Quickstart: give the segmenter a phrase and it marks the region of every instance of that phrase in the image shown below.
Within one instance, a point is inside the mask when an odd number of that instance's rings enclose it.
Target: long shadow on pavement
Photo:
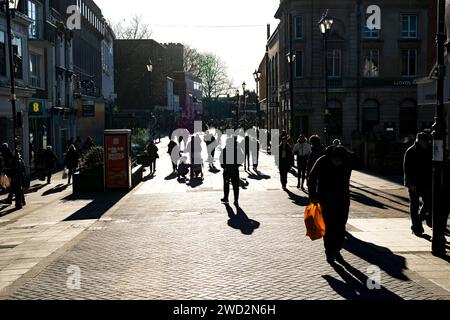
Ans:
[[[235,213],[232,207],[226,204],[226,209],[229,217],[228,224],[231,227],[235,229],[241,230],[242,233],[246,235],[251,235],[255,229],[259,228],[260,224],[259,222],[248,218],[247,214],[246,214],[242,208],[238,207]]]
[[[401,297],[385,288],[380,285],[379,287],[371,290],[368,287],[368,283],[375,285],[369,278],[360,271],[347,263],[343,263],[344,267],[343,267],[334,263],[333,268],[344,281],[335,278],[329,275],[322,276],[329,284],[333,290],[347,300],[403,300]]]
[[[93,201],[84,207],[80,209],[64,220],[65,221],[86,220],[97,219],[101,218],[104,214],[121,200],[128,192],[109,192],[107,193],[85,194],[75,195],[71,195],[62,199],[64,201],[91,200]]]
[[[387,248],[363,241],[355,237],[347,232],[343,248],[354,255],[357,256],[366,261],[370,264],[378,267],[394,278],[404,281],[408,281],[410,279],[404,275],[403,271],[407,269],[405,258],[395,254]]]
[[[52,194],[59,193],[66,190],[69,186],[68,184],[60,184],[51,189],[47,190],[41,194],[43,195],[41,196],[47,196]]]
[[[303,197],[294,193],[289,190],[284,191],[289,195],[289,199],[292,200],[293,203],[299,206],[307,206],[309,203],[309,198],[307,197]]]

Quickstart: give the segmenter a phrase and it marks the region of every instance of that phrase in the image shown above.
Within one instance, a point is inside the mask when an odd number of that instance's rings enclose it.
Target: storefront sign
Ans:
[[[115,135],[105,135],[105,148],[106,152],[105,165],[105,184],[107,189],[127,189],[130,187],[129,182],[130,178],[129,174],[130,168],[128,149],[128,143],[129,143],[127,135],[123,134],[119,134]]]
[[[45,111],[45,102],[40,100],[31,100],[29,104],[29,115],[32,116],[40,116],[44,115]]]

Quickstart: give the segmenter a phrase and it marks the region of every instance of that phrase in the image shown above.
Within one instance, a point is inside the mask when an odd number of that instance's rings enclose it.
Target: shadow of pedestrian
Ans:
[[[52,194],[59,193],[67,189],[69,185],[67,184],[60,184],[51,189],[47,190],[43,193],[42,192],[42,196],[47,196]]]
[[[289,199],[292,200],[293,203],[299,206],[307,206],[309,203],[309,198],[307,197],[303,197],[294,193],[288,189],[284,191],[289,195]]]
[[[261,180],[267,180],[271,178],[271,176],[265,175],[258,172],[256,172],[257,174],[252,173],[254,172],[248,171],[249,172],[248,179],[256,180],[260,181]]]
[[[172,172],[171,174],[166,177],[165,176],[165,180],[172,180],[177,178],[178,176],[176,172]]]
[[[92,200],[89,204],[78,210],[70,216],[63,221],[88,220],[101,218],[104,214],[121,200],[128,192],[124,191],[119,192],[113,192],[103,193],[71,195],[66,197],[61,200],[65,201]]]
[[[345,299],[350,300],[404,300],[396,294],[381,286],[379,288],[369,289],[368,284],[373,284],[373,282],[365,275],[360,271],[349,264],[345,262],[344,265],[345,269],[341,266],[336,264],[332,265],[333,268],[344,281],[339,280],[329,275],[322,276],[328,283],[333,290]]]
[[[47,184],[36,184],[32,186],[28,189],[28,192],[25,192],[28,194],[37,192],[43,188],[47,186]]]
[[[366,261],[370,264],[378,267],[394,278],[408,282],[409,278],[402,273],[407,269],[405,258],[395,254],[387,248],[363,241],[355,237],[347,232],[343,247],[344,249]]]
[[[248,218],[247,214],[238,206],[236,215],[231,206],[230,207],[227,203],[226,208],[229,218],[227,224],[231,227],[235,229],[241,230],[242,233],[246,235],[251,235],[255,229],[259,228],[260,223],[254,220]]]

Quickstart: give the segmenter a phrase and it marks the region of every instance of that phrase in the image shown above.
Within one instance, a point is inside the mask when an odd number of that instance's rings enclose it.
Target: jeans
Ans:
[[[298,175],[298,184],[301,185],[299,184],[303,185],[306,179],[307,168],[307,164],[308,156],[299,156],[297,157]]]
[[[232,171],[224,170],[223,174],[224,186],[224,198],[228,200],[230,189],[230,181],[233,187],[234,197],[235,201],[238,201],[239,197],[239,173],[237,170],[236,172]]]
[[[280,168],[280,180],[283,188],[285,188],[287,184],[287,178],[289,170],[289,168]]]
[[[324,240],[324,245],[327,255],[335,256],[342,249],[345,238],[346,232],[346,225],[348,220],[349,210],[348,206],[335,204],[333,205],[323,205],[323,216],[326,230]]]
[[[428,220],[426,221],[431,222],[431,192],[424,191],[420,191],[412,192],[410,189],[409,193],[410,201],[410,212],[412,223],[412,228],[420,228],[423,220]],[[420,197],[423,203],[420,208]]]
[[[156,160],[150,160],[150,172],[155,172],[156,170]]]

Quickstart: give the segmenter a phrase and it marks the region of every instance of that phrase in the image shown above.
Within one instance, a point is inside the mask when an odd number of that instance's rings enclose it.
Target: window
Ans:
[[[341,76],[341,50],[337,49],[333,49],[328,52],[328,76],[334,78],[340,78]]]
[[[343,125],[343,120],[342,105],[340,101],[336,100],[330,100],[328,103],[328,108],[329,112],[328,119],[326,119],[328,126],[328,132],[329,134],[334,136],[338,136],[342,135]]]
[[[375,131],[374,130],[375,126],[379,125],[379,105],[377,101],[373,100],[368,100],[363,104],[362,109],[362,127],[363,133],[367,133]]]
[[[295,38],[298,39],[302,39],[303,37],[303,21],[302,17],[298,16],[294,18],[295,34]]]
[[[406,49],[401,51],[401,75],[404,76],[411,77],[416,76],[417,66],[417,50],[411,49]]]
[[[368,26],[364,26],[363,34],[364,38],[369,39],[378,39],[380,36],[380,30],[378,29],[370,29],[366,27]]]
[[[402,15],[401,18],[401,38],[417,38],[418,20],[418,16],[416,15]]]
[[[363,71],[364,77],[370,78],[374,78],[379,76],[379,50],[377,49],[369,49],[364,52],[364,64]]]
[[[32,1],[28,1],[28,17],[34,21],[30,24],[29,29],[29,37],[33,39],[39,38],[38,37],[38,23],[37,19],[38,19],[37,11],[37,7],[36,3]]]
[[[5,76],[6,76],[6,54],[5,37],[5,33],[2,31],[0,31],[0,75]]]
[[[17,37],[15,37],[12,42],[13,48],[14,59],[15,67],[15,77],[19,79],[23,79],[23,60],[22,43],[22,39]]]
[[[34,54],[30,52],[30,85],[33,87],[41,87],[41,56]]]
[[[303,51],[297,51],[295,55],[296,55],[295,62],[295,77],[299,78],[303,77]]]

